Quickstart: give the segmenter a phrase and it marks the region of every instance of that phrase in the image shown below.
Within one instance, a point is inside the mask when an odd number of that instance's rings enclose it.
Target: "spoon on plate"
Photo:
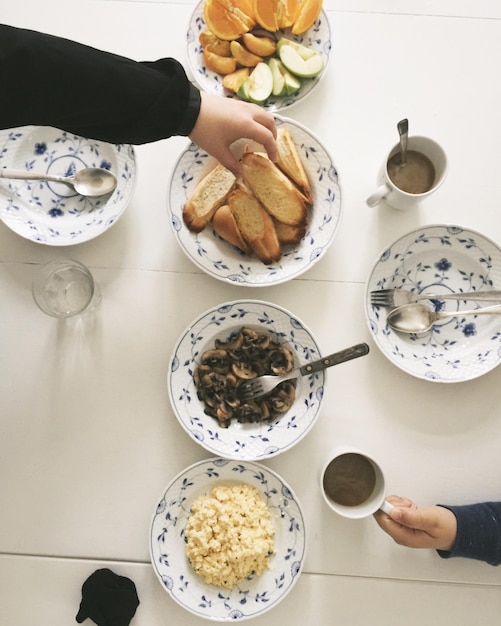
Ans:
[[[7,168],[0,168],[0,178],[49,181],[63,183],[73,188],[78,193],[83,196],[98,196],[107,194],[113,191],[117,184],[116,176],[111,172],[103,168],[85,168],[79,171],[74,176],[61,176],[45,174],[22,170],[18,170]]]
[[[400,306],[390,311],[387,317],[387,324],[396,331],[404,333],[422,333],[430,330],[435,322],[444,319],[474,315],[501,314],[501,305],[480,308],[475,310],[470,310],[446,312],[437,312],[420,303],[413,303]]]
[[[400,141],[400,165],[402,166],[406,165],[407,159],[407,154],[408,132],[408,119],[404,119],[398,122],[397,127],[399,133]]]

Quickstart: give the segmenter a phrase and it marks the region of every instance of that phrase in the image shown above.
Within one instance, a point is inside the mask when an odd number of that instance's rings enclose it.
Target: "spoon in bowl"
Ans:
[[[0,178],[49,181],[63,183],[74,188],[75,191],[81,195],[90,197],[104,195],[110,193],[115,189],[117,182],[115,175],[111,172],[103,168],[85,168],[79,171],[73,176],[61,176],[45,174],[22,170],[18,170],[7,168],[0,168]]]
[[[436,312],[424,305],[419,303],[413,303],[400,306],[390,311],[387,317],[387,323],[393,330],[404,333],[422,333],[430,330],[435,322],[444,319],[474,315],[501,314],[501,305],[480,308],[475,310],[470,310],[446,312]]]
[[[398,122],[397,127],[399,133],[400,139],[400,165],[402,166],[406,165],[407,159],[407,154],[408,132],[408,119],[404,119]]]

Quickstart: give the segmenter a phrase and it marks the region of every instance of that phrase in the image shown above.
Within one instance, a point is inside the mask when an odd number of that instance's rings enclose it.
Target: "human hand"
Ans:
[[[433,506],[418,508],[410,499],[397,496],[390,496],[386,499],[395,507],[389,515],[380,511],[376,512],[374,516],[378,525],[400,545],[416,548],[428,548],[447,551],[451,550],[456,537],[457,523],[455,515],[448,509],[438,506]]]
[[[258,105],[202,92],[200,112],[194,127],[189,136],[191,140],[214,157],[223,165],[232,171],[238,176],[240,172],[240,163],[229,147],[237,140],[243,138],[253,140],[263,145],[269,157],[273,161],[277,160],[276,129],[273,116]]]

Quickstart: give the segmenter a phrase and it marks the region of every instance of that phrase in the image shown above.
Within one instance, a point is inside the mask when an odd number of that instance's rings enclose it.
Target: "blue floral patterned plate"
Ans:
[[[433,294],[501,289],[501,251],[498,245],[481,234],[458,226],[432,225],[412,231],[395,242],[380,255],[368,279],[365,308],[370,329],[376,343],[386,357],[401,369],[414,376],[436,382],[460,382],[475,378],[495,368],[501,362],[501,318],[497,316],[461,316],[461,311],[482,305],[471,301],[432,300],[428,304],[438,310],[451,310],[459,312],[456,317],[437,322],[429,332],[409,335],[400,334],[390,329],[386,323],[387,310],[370,304],[369,291],[385,288],[404,288],[418,293]]]
[[[306,128],[290,119],[275,115],[277,125],[288,127],[297,145],[311,184],[313,196],[313,206],[310,210],[308,232],[298,245],[284,246],[281,261],[265,266],[258,258],[248,256],[220,238],[209,224],[202,232],[195,234],[189,231],[182,219],[183,207],[199,180],[215,166],[216,161],[192,142],[178,160],[173,172],[169,191],[168,206],[171,224],[176,238],[185,254],[200,268],[213,277],[229,283],[252,287],[259,287],[275,285],[295,278],[311,268],[326,252],[339,229],[341,218],[341,198],[337,171],[326,149]],[[247,140],[243,140],[235,145],[236,152],[241,154],[247,145],[252,149],[258,146]]]
[[[322,9],[319,17],[313,26],[302,35],[293,36],[288,28],[273,34],[268,32],[270,36],[274,35],[277,40],[281,37],[286,37],[306,46],[322,55],[324,62],[324,69],[317,77],[309,79],[301,79],[301,86],[295,93],[281,97],[270,96],[261,106],[272,112],[282,111],[300,101],[310,94],[318,84],[324,73],[327,66],[331,49],[331,34],[327,16]],[[204,19],[203,12],[204,0],[201,0],[195,8],[190,20],[189,28],[187,34],[187,48],[188,62],[194,79],[203,90],[218,95],[239,98],[235,94],[225,89],[222,84],[223,76],[208,69],[204,62],[202,46],[200,45],[199,38],[200,33],[207,28]]]
[[[90,198],[81,196],[69,187],[61,183],[0,179],[0,219],[17,234],[34,242],[56,246],[68,246],[90,240],[104,232],[117,221],[129,203],[135,186],[135,156],[133,146],[124,144],[114,145],[99,141],[86,139],[51,127],[28,127],[0,131],[0,168],[9,167],[29,171],[68,176],[85,167],[100,167],[111,170],[117,177],[117,187],[112,193],[105,196]]]
[[[204,413],[204,404],[198,399],[193,377],[194,370],[198,367],[203,352],[214,347],[216,339],[227,340],[231,334],[244,326],[269,332],[275,340],[291,349],[295,357],[295,365],[302,365],[321,356],[317,343],[310,331],[301,321],[286,310],[274,304],[253,300],[242,300],[222,304],[207,311],[191,323],[181,336],[172,354],[168,376],[168,391],[172,407],[183,428],[195,441],[212,453],[227,458],[246,460],[260,460],[277,455],[291,448],[309,432],[318,417],[322,400],[326,372],[322,371],[297,379],[295,401],[290,410],[271,422],[247,424],[232,422],[228,428],[221,428],[216,419]]]
[[[256,617],[275,607],[293,588],[302,570],[305,558],[306,536],[303,515],[298,501],[291,488],[274,472],[261,464],[212,458],[197,463],[184,470],[172,480],[159,500],[152,521],[150,533],[150,554],[153,568],[162,586],[176,602],[194,615],[216,621],[237,621]],[[230,590],[207,584],[192,568],[186,555],[184,531],[189,517],[191,504],[200,495],[208,494],[212,488],[219,484],[230,484],[245,483],[254,487],[260,492],[270,511],[275,529],[275,552],[270,559],[270,569],[255,577],[250,577]]]

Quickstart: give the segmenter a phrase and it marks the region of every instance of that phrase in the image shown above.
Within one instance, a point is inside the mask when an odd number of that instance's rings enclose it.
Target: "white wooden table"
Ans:
[[[371,339],[363,309],[365,282],[380,251],[406,232],[425,224],[458,224],[501,242],[501,186],[500,167],[501,109],[501,6],[494,0],[471,2],[464,0],[325,0],[324,8],[330,20],[333,48],[327,72],[314,94],[286,112],[322,138],[339,171],[343,208],[342,227],[326,256],[301,278],[273,288],[248,289],[222,283],[201,273],[179,249],[168,221],[166,198],[172,167],[188,140],[175,138],[136,148],[139,176],[134,198],[122,218],[98,239],[57,250],[22,239],[0,222],[0,491],[2,499],[0,530],[0,623],[10,626],[75,624],[82,582],[97,568],[106,566],[136,582],[141,603],[132,625],[203,624],[167,597],[149,564],[148,531],[156,500],[177,472],[209,454],[185,435],[170,407],[166,384],[168,360],[177,339],[189,322],[213,305],[249,296],[283,305],[305,322],[328,352]],[[274,610],[254,620],[255,625],[298,624],[448,624],[464,625],[497,623],[501,609],[500,570],[466,559],[441,560],[433,551],[414,551],[397,546],[370,518],[356,523],[338,517],[322,503],[318,477],[323,458],[336,443],[351,443],[372,453],[385,469],[390,492],[406,495],[421,503],[464,503],[501,498],[501,429],[499,368],[466,384],[440,385],[413,378],[392,365],[372,342],[370,356],[328,372],[323,411],[313,430],[295,448],[266,462],[293,487],[305,512],[309,546],[304,571],[292,593]],[[48,32],[141,60],[173,56],[186,63],[185,31],[195,4],[190,1],[94,0],[0,0],[1,22]],[[416,211],[399,212],[383,206],[369,210],[364,199],[375,189],[377,171],[389,147],[397,141],[396,121],[407,116],[412,134],[430,135],[443,145],[450,159],[447,182]],[[96,317],[64,326],[38,311],[29,292],[34,265],[69,254],[91,267],[104,296]],[[29,98],[29,77],[23,77]]]

